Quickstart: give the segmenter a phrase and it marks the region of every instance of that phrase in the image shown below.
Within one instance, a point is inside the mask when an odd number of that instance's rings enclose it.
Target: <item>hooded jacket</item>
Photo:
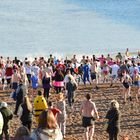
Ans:
[[[62,139],[62,134],[60,130],[61,129],[56,128],[58,129],[43,129],[39,128],[37,129],[36,129],[32,132],[31,137],[32,138],[35,140],[62,140],[63,138]]]

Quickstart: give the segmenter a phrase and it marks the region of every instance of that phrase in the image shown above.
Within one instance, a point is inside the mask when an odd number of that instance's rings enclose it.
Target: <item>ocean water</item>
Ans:
[[[140,0],[39,0],[0,0],[0,55],[13,57],[17,56],[21,58],[28,57],[41,56],[47,56],[51,53],[57,56],[61,56],[63,57],[67,55],[70,56],[73,54],[81,55],[79,54],[99,54],[97,55],[109,53],[113,54],[118,52],[125,52],[126,48],[133,52],[140,50]]]

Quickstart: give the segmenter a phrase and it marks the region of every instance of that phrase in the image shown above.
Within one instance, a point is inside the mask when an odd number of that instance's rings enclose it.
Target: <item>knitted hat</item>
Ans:
[[[8,106],[6,102],[1,102],[1,104],[0,108],[5,107],[7,107]]]

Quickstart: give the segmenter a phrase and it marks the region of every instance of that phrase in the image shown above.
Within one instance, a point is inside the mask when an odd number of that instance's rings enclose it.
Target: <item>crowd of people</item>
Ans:
[[[4,135],[6,140],[10,140],[9,127],[9,121],[15,116],[19,117],[23,126],[18,129],[13,140],[20,140],[24,139],[35,140],[48,140],[46,139],[55,140],[61,140],[66,137],[66,120],[67,116],[66,109],[67,105],[72,110],[75,101],[74,98],[75,92],[80,84],[84,84],[85,88],[88,83],[93,87],[93,93],[97,91],[100,87],[98,85],[101,83],[109,83],[110,87],[112,87],[114,83],[119,83],[123,88],[123,96],[124,104],[126,103],[128,98],[131,102],[133,99],[131,92],[131,88],[136,88],[135,96],[136,102],[139,102],[140,90],[140,53],[139,51],[136,57],[131,57],[128,48],[123,56],[120,52],[113,58],[108,54],[106,58],[103,54],[100,58],[94,55],[91,57],[83,55],[79,62],[75,54],[69,61],[68,59],[62,60],[54,58],[51,54],[47,61],[44,57],[36,58],[32,61],[31,61],[26,58],[22,61],[16,57],[12,61],[8,56],[6,59],[1,56],[0,59],[0,79],[1,87],[3,91],[8,90],[12,91],[10,96],[15,100],[15,109],[13,112],[9,110],[6,102],[1,101],[0,110],[0,140],[2,140]],[[91,101],[91,97],[90,93],[86,95],[86,100],[82,102],[81,107],[79,111],[82,116],[82,125],[85,129],[85,140],[92,140],[94,132],[95,113],[98,120],[99,118],[98,112],[95,103]],[[107,130],[109,134],[109,140],[117,140],[119,131],[119,121],[120,119],[118,102],[113,100],[111,103],[111,109],[107,113],[105,118],[109,120],[109,124]],[[56,94],[58,100],[54,104],[50,99],[50,90],[53,90]],[[33,115],[36,119],[37,128],[33,132],[32,129]],[[28,89],[32,89],[30,93]],[[63,98],[66,97],[67,101]]]

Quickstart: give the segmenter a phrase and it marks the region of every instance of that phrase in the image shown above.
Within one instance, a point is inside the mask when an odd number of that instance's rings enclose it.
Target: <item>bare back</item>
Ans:
[[[95,104],[95,103],[89,100],[85,101],[84,101],[81,106],[81,108],[82,116],[86,117],[90,117],[94,116],[94,115],[97,111]]]

